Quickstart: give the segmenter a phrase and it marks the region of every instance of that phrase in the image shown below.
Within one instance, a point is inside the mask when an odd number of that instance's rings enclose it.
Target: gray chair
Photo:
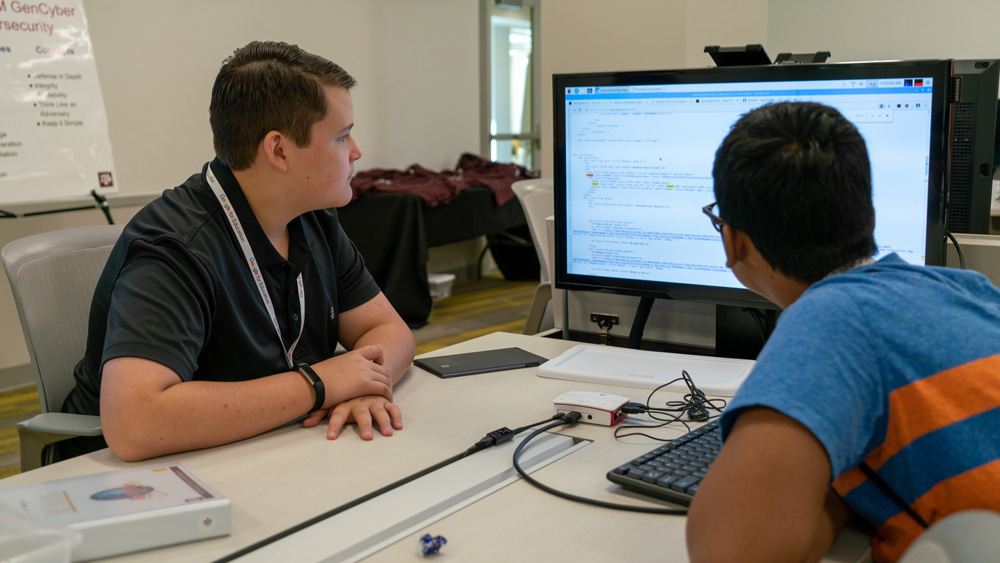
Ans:
[[[552,311],[549,305],[552,295],[551,256],[550,258],[547,241],[546,218],[554,214],[554,185],[552,179],[533,179],[519,181],[512,184],[512,188],[524,211],[541,267],[541,282],[536,288],[522,334],[535,334],[546,328],[551,328],[553,324],[551,317]]]
[[[27,471],[51,462],[53,448],[46,447],[63,440],[81,436],[101,436],[102,431],[99,417],[59,413],[66,396],[74,386],[73,369],[85,352],[90,306],[97,283],[112,248],[122,232],[121,224],[67,229],[29,236],[9,243],[0,252],[0,256],[11,287],[37,384],[42,413],[17,425],[20,444],[21,471]]]
[[[1000,560],[1000,513],[988,510],[965,510],[948,516],[932,525],[912,543],[900,559],[899,563],[992,563]]]

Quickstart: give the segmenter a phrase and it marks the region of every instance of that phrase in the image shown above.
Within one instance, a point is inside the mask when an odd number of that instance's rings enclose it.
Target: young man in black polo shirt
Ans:
[[[374,426],[386,437],[402,427],[400,410],[392,401],[392,387],[403,375],[414,357],[413,336],[364,268],[360,255],[340,227],[334,209],[351,200],[350,178],[361,152],[353,138],[352,77],[335,64],[285,43],[254,42],[239,50],[223,64],[213,88],[210,115],[217,158],[177,188],[168,191],[133,217],[113,250],[94,296],[86,355],[75,370],[77,385],[64,404],[63,411],[100,415],[107,445],[125,461],[229,443],[273,429],[308,413],[304,425],[313,427],[329,416],[328,438],[335,439],[346,423],[355,422],[363,439],[372,439]],[[60,454],[66,457],[103,447],[103,442],[80,439],[62,443]],[[333,357],[338,341],[351,352]]]

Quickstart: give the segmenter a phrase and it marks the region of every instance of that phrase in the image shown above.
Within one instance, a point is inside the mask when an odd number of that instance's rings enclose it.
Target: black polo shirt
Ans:
[[[116,357],[143,357],[171,368],[182,380],[243,381],[288,371],[284,353],[235,234],[205,176],[205,169],[143,208],[124,229],[99,280],[91,308],[86,355],[75,368],[76,385],[64,403],[63,412],[98,414],[102,365]],[[289,259],[284,259],[267,239],[230,169],[216,159],[210,164],[234,208],[263,274],[286,348],[298,337],[300,322],[296,277],[302,272],[305,297],[305,328],[293,354],[296,362],[314,363],[332,357],[338,341],[339,314],[365,303],[380,293],[355,247],[340,227],[334,209],[305,213],[290,224]]]

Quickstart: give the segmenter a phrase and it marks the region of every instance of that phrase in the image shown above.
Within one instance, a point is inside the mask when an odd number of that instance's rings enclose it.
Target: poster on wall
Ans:
[[[32,1],[0,0],[0,154],[0,204],[35,202],[86,196],[93,190],[102,195],[118,191],[105,112],[89,34],[81,0]]]

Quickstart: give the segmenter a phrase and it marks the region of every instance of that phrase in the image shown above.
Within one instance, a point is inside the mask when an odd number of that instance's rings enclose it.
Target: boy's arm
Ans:
[[[314,406],[315,396],[312,386],[298,372],[292,371],[240,382],[184,381],[172,369],[151,360],[131,357],[121,357],[108,360],[103,367],[100,403],[101,420],[105,438],[112,451],[125,461],[134,461],[171,453],[204,448],[234,442],[266,431],[296,419]],[[381,356],[381,351],[367,347],[312,365],[326,385],[324,407],[328,408],[356,397],[377,396],[386,401],[392,401],[391,378],[373,359]]]
[[[394,386],[403,376],[413,361],[415,346],[412,332],[381,292],[364,304],[341,313],[339,323],[340,341],[350,350],[378,349],[379,357],[373,359],[389,376]],[[329,439],[337,439],[345,424],[356,422],[361,439],[370,440],[374,437],[373,428],[377,427],[382,435],[389,436],[403,427],[400,409],[388,398],[376,395],[356,398],[334,405],[333,409],[314,412],[303,422],[307,426],[316,426],[328,413],[330,418],[327,434]]]
[[[687,541],[690,560],[695,563],[738,561],[748,562],[817,561],[821,559],[848,520],[849,510],[830,488],[831,468],[826,450],[810,431],[794,420],[772,409],[753,406],[741,412],[716,460],[700,486],[691,506],[687,523]]]
[[[347,349],[353,350],[370,345],[381,346],[384,354],[381,364],[388,371],[394,385],[400,380],[411,364],[415,353],[415,346],[412,332],[388,301],[382,292],[360,306],[341,313],[338,327],[341,341]]]

